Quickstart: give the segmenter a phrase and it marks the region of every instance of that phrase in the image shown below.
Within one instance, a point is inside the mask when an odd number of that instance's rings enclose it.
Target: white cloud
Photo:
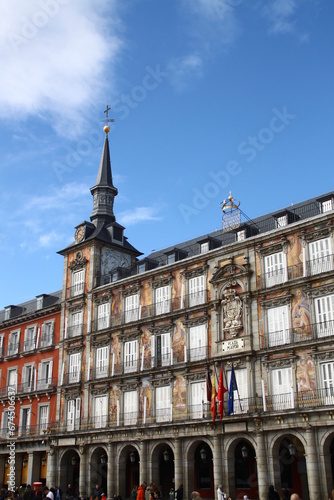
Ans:
[[[202,73],[202,60],[200,56],[196,54],[192,54],[181,58],[175,58],[169,62],[167,68],[169,76],[170,81],[173,86],[176,90],[181,91],[185,89],[190,81],[195,77],[200,77]]]
[[[296,22],[293,17],[296,11],[297,7],[295,0],[273,0],[265,5],[263,10],[264,14],[270,22],[269,33],[272,34],[279,34],[294,33],[296,26]]]
[[[133,210],[129,210],[122,213],[116,218],[119,222],[127,227],[139,223],[137,222],[153,221],[157,221],[162,219],[155,213],[159,210],[154,207],[138,207]]]
[[[53,124],[56,130],[62,134],[75,133],[79,128],[92,103],[96,103],[101,95],[107,70],[109,75],[123,46],[123,42],[117,30],[118,19],[115,1],[61,0],[3,0],[0,4],[0,57],[1,63],[0,98],[1,118],[18,116],[22,119],[36,114]],[[108,22],[108,33],[105,29]]]

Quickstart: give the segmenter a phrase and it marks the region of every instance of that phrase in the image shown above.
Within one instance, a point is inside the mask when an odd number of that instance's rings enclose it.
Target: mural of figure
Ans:
[[[151,337],[149,331],[145,329],[141,338],[141,353],[142,353],[144,349],[144,368],[150,368],[151,364]]]
[[[293,305],[292,314],[292,319],[293,329],[299,334],[309,334],[311,326],[310,317],[310,310],[308,301],[307,297],[303,296],[302,290],[297,290],[296,295],[296,300]]]
[[[152,302],[151,291],[151,286],[149,282],[145,281],[142,286],[140,296],[141,312],[141,316],[142,318],[151,316],[150,315],[150,311]]]
[[[315,376],[315,370],[314,363],[311,357],[307,353],[303,353],[301,356],[297,365],[297,371],[296,375],[297,377],[297,383],[298,391],[300,392],[314,390],[316,389]]]
[[[185,337],[185,332],[184,327],[181,321],[177,321],[176,323],[176,327],[175,332],[173,338],[173,359],[174,361],[179,363],[184,361],[184,357]]]
[[[173,392],[173,407],[178,411],[185,411],[186,407],[186,384],[185,380],[183,376],[177,376],[174,383]]]
[[[144,407],[146,401],[146,417],[147,419],[150,415],[151,411],[151,388],[149,382],[147,378],[145,378],[144,377],[142,386],[140,387],[139,394],[139,413],[141,418],[143,419],[144,417]]]
[[[184,307],[184,301],[185,299],[183,295],[183,304],[181,304],[181,300],[183,281],[183,275],[178,271],[177,271],[174,276],[172,291],[172,293],[173,305],[175,309],[177,308]]]
[[[297,235],[291,235],[290,237],[289,235],[290,244],[290,248],[288,254],[288,265],[291,266],[297,266],[302,263],[303,259],[303,255],[302,246],[300,241]]]
[[[118,292],[113,295],[112,305],[111,306],[111,310],[112,324],[115,325],[115,324],[119,324],[121,319],[121,302],[120,293]]]
[[[112,338],[111,350],[113,354],[114,352],[114,366],[120,366],[120,358],[121,346],[118,335]]]
[[[118,389],[114,386],[111,391],[110,394],[110,416],[112,421],[115,422],[116,422],[117,418],[117,401],[119,397],[118,393]]]

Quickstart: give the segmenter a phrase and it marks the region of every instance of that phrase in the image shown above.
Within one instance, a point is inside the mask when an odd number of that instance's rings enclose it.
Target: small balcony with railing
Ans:
[[[307,342],[313,342],[320,339],[326,340],[326,339],[334,336],[334,320],[330,320],[325,322],[320,322],[309,325],[305,325],[298,327],[284,329],[272,332],[267,332],[263,337],[261,348],[264,349],[276,348],[288,345],[291,346]]]
[[[80,337],[83,333],[83,323],[78,323],[78,324],[67,326],[67,328],[65,330],[65,340],[71,339],[76,337]]]
[[[84,282],[80,282],[66,289],[66,298],[72,299],[84,294],[85,290],[85,284]]]
[[[20,347],[19,342],[14,342],[16,343],[9,343],[8,345],[4,346],[3,351],[4,358],[19,356],[19,349]]]

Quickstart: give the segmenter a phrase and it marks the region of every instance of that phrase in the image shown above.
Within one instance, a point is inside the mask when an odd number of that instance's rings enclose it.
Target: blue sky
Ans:
[[[91,187],[95,184],[104,138],[101,121],[107,102],[112,108],[109,114],[116,120],[109,135],[114,183],[119,192],[114,207],[117,221],[124,225],[129,242],[145,254],[221,228],[221,202],[230,192],[241,202],[240,208],[251,218],[333,190],[333,37],[334,3],[330,0],[140,0],[2,0],[0,7],[0,114],[1,158],[0,213],[1,217],[0,250],[1,273],[0,308],[60,289],[62,284],[63,258],[56,253],[73,241],[74,227],[91,216],[92,208]]]

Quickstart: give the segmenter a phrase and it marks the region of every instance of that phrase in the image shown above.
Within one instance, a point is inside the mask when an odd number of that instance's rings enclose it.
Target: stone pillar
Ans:
[[[222,485],[223,489],[223,491],[226,491],[225,485],[223,483],[222,463],[221,450],[221,436],[216,434],[213,438],[213,463],[214,485],[214,492],[216,492],[219,485]]]
[[[258,486],[259,500],[266,500],[268,496],[269,483],[268,478],[267,455],[265,445],[264,433],[261,427],[256,434],[257,444],[256,458],[257,464],[257,470]]]
[[[114,465],[113,444],[109,442],[107,448],[108,459],[107,468],[107,500],[111,500],[113,497],[114,491],[116,491],[114,487],[114,482],[115,484],[114,477],[115,476]]]
[[[57,463],[57,458],[56,451],[54,447],[50,447],[50,450],[48,451],[47,466],[47,475],[46,484],[51,486],[58,485],[57,476],[57,466],[56,461]]]
[[[306,431],[306,452],[305,456],[306,460],[307,476],[308,483],[309,495],[310,500],[319,500],[322,498],[320,490],[320,483],[319,479],[320,475],[318,464],[318,452],[315,439],[314,431],[310,426]]]
[[[33,477],[34,459],[34,454],[33,452],[29,452],[28,455],[28,463],[27,468],[28,466],[27,475],[27,484],[33,485]]]
[[[90,492],[88,491],[87,490],[87,457],[88,449],[83,446],[79,446],[80,460],[79,481],[79,496],[82,498],[89,496]]]
[[[175,481],[174,485],[176,491],[180,484],[184,484],[183,471],[182,449],[182,442],[180,438],[176,438],[174,442],[174,477]]]
[[[150,461],[148,465],[147,456],[147,445],[146,441],[141,441],[139,445],[140,458],[139,467],[139,483],[142,484],[144,480],[145,481],[146,481],[148,485],[152,479],[148,476],[151,476],[151,465],[150,467],[151,462]]]

